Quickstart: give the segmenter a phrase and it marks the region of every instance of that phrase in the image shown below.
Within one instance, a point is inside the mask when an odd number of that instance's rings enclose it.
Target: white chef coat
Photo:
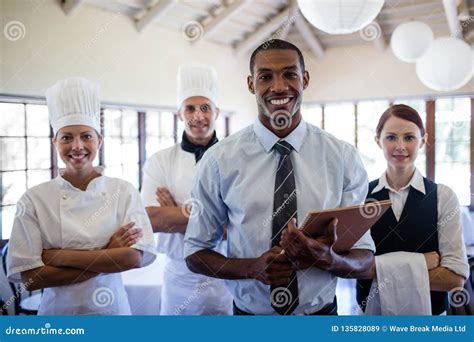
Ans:
[[[73,186],[60,175],[54,179],[29,189],[19,201],[17,214],[12,231],[7,263],[9,281],[21,282],[21,272],[44,266],[42,259],[43,249],[63,249],[92,250],[104,248],[110,238],[120,227],[129,222],[135,222],[135,227],[143,229],[143,237],[132,248],[143,251],[142,267],[151,263],[156,259],[152,228],[137,191],[130,183],[116,178],[101,176],[92,180],[84,192]],[[47,288],[44,291],[38,314],[43,315],[117,315],[130,314],[130,308],[120,273],[102,274],[82,282],[71,285]],[[103,169],[99,167],[95,170],[102,174]]]
[[[161,299],[161,315],[226,315],[232,313],[232,297],[226,288],[223,280],[209,277],[191,272],[187,267],[184,258],[184,235],[180,233],[158,233],[157,242],[157,251],[167,255]],[[195,154],[181,150],[180,143],[152,155],[146,162],[143,171],[144,176],[141,193],[144,206],[160,206],[155,194],[157,187],[165,187],[170,191],[179,207],[191,197],[191,191],[196,171]],[[226,242],[224,241],[219,244],[217,251],[225,256]]]

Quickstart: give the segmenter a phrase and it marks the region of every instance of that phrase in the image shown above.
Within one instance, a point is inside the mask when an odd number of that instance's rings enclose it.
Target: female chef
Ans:
[[[448,291],[461,289],[469,273],[461,226],[459,204],[455,193],[447,186],[435,183],[422,176],[415,166],[418,151],[426,144],[427,136],[418,112],[405,104],[391,106],[382,115],[377,126],[375,140],[383,152],[388,166],[383,175],[369,184],[367,202],[390,199],[393,205],[371,229],[371,234],[376,246],[374,280],[359,280],[357,288],[357,298],[360,305],[370,314],[399,315],[440,315],[448,309]]]
[[[44,289],[38,315],[125,315],[131,313],[120,272],[150,264],[155,258],[152,229],[138,193],[131,184],[122,180],[104,176],[102,168],[93,166],[93,162],[102,143],[100,132],[100,106],[98,85],[82,78],[70,78],[58,82],[47,90],[46,97],[51,123],[54,133],[53,143],[66,166],[55,179],[29,189],[20,199],[10,241],[8,257],[8,277],[10,281],[21,282],[30,290]]]

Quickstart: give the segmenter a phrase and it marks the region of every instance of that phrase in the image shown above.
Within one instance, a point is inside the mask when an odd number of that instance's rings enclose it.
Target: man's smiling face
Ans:
[[[255,57],[255,63],[253,71],[253,75],[248,76],[248,85],[250,92],[256,95],[260,119],[264,124],[271,121],[272,116],[286,116],[289,122],[293,121],[297,124],[300,119],[300,109],[303,91],[308,86],[309,80],[309,76],[307,72],[302,70],[297,51],[286,49],[269,49],[271,50],[260,51]],[[271,126],[275,128],[273,124]]]

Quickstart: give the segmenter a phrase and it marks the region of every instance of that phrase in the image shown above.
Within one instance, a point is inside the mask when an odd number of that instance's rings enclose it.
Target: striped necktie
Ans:
[[[273,211],[272,234],[272,246],[276,246],[280,243],[282,231],[287,227],[289,222],[297,213],[297,206],[296,189],[293,166],[291,160],[290,155],[293,149],[291,145],[285,141],[279,141],[273,146],[280,156],[276,174]],[[298,285],[296,273],[294,271],[287,285],[275,287],[271,285],[271,304],[273,309],[281,315],[289,315],[295,310],[299,303],[298,296]]]

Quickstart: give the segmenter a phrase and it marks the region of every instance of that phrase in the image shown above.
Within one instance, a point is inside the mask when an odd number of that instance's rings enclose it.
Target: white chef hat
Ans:
[[[216,104],[218,94],[217,83],[217,73],[213,67],[205,65],[190,64],[188,65],[181,65],[178,70],[177,79],[177,105],[179,109],[182,104],[187,98],[195,96],[201,96],[207,98]]]
[[[72,77],[57,82],[46,91],[46,99],[49,112],[49,119],[55,135],[63,127],[73,125],[83,125],[90,126],[100,133],[100,112],[99,85],[91,81],[78,77]]]

